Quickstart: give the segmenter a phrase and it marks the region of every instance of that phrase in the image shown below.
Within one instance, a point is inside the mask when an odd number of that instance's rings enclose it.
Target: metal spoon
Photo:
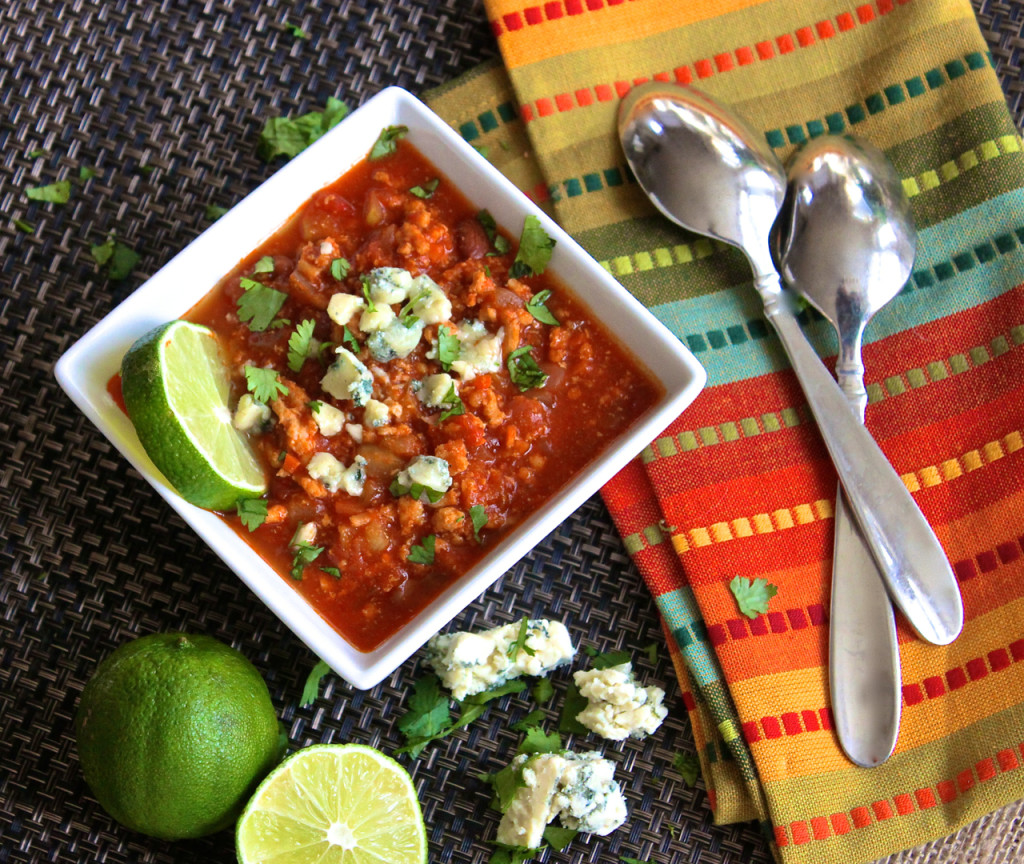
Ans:
[[[643,190],[662,213],[682,227],[736,246],[746,254],[755,275],[754,284],[764,303],[765,317],[773,325],[797,375],[855,515],[890,590],[901,594],[900,608],[924,639],[943,645],[955,639],[962,627],[963,611],[952,570],[940,545],[903,483],[869,433],[850,410],[846,398],[801,331],[788,298],[784,296],[770,251],[769,232],[784,199],[785,172],[763,137],[751,131],[729,111],[696,90],[653,81],[632,89],[620,106],[618,124],[620,139],[628,162]]]
[[[898,175],[883,154],[868,144],[830,135],[813,141],[792,156],[788,168],[789,183],[784,208],[775,226],[779,269],[785,283],[819,310],[837,329],[840,346],[836,369],[839,384],[856,416],[863,422],[867,400],[861,357],[862,336],[870,317],[896,296],[910,275],[916,251],[916,233]],[[841,487],[837,494],[832,582],[829,665],[831,699],[839,742],[851,761],[867,768],[883,763],[892,753],[898,734],[901,705],[899,652],[891,603],[866,541],[849,511]]]

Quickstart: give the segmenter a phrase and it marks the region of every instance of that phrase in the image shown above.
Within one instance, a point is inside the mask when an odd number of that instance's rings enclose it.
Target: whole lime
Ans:
[[[142,637],[121,646],[102,662],[84,688],[75,721],[78,749],[84,777],[99,802],[116,820],[131,829],[166,840],[199,837],[230,826],[258,784],[280,758],[281,748],[278,723],[266,684],[254,666],[240,652],[208,636],[166,632]]]

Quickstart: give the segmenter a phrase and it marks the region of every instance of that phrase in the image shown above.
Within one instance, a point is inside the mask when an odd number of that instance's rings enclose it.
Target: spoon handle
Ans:
[[[940,544],[902,481],[865,427],[858,422],[838,385],[803,334],[787,301],[782,299],[778,273],[762,270],[754,282],[764,301],[766,316],[775,328],[802,387],[863,535],[870,547],[893,600],[922,639],[935,644],[948,644],[958,636],[963,626],[963,606],[956,579]]]

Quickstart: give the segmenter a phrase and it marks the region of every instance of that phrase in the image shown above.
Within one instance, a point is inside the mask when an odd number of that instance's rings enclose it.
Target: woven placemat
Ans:
[[[263,672],[294,748],[318,742],[356,741],[391,751],[402,743],[396,726],[416,673],[416,657],[370,692],[353,691],[332,676],[311,708],[297,707],[305,676],[316,660],[167,507],[60,392],[52,376],[53,362],[82,334],[207,225],[206,205],[230,206],[274,171],[255,158],[255,141],[266,117],[320,107],[330,94],[356,105],[389,83],[420,91],[441,83],[496,53],[480,0],[419,0],[202,3],[171,0],[7,0],[0,12],[0,213],[0,609],[0,862],[229,862],[235,860],[229,832],[189,843],[166,844],[119,829],[93,800],[78,770],[71,720],[84,683],[103,657],[133,636],[179,628],[215,636],[240,648]],[[627,829],[545,856],[549,862],[617,861],[623,855],[665,864],[770,861],[768,851],[752,825],[713,827],[702,784],[689,789],[670,765],[674,754],[694,749],[653,606],[598,499],[591,500],[458,619],[459,626],[476,627],[543,615],[565,620],[577,640],[600,649],[630,648],[644,677],[666,688],[671,717],[651,739],[602,748],[617,762],[632,813]],[[426,750],[411,766],[428,823],[432,862],[484,862],[498,821],[475,774],[503,766],[520,739],[508,727],[533,705],[512,697],[497,703],[472,727]],[[894,857],[892,862],[1015,861],[1024,857],[1020,812],[1008,807],[943,841]],[[1018,2],[977,3],[1011,105],[1019,114],[1024,93],[1020,70],[1024,6]],[[116,284],[97,277],[88,249],[113,232],[142,256],[131,278]],[[23,188],[78,176],[82,166],[95,170],[64,206],[27,202]],[[659,644],[658,661],[649,663],[641,649]],[[560,696],[568,675],[554,676]]]

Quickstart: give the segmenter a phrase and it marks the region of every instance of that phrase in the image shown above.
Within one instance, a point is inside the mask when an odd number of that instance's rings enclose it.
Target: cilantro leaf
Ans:
[[[521,392],[534,388],[544,387],[549,375],[541,369],[532,356],[532,346],[527,345],[519,348],[510,353],[506,362],[512,382],[517,385]]]
[[[545,713],[538,709],[530,712],[517,722],[510,727],[515,731],[525,732],[530,728],[536,728],[545,718]]]
[[[520,679],[512,679],[501,684],[479,693],[468,696],[459,703],[463,706],[468,704],[475,705],[483,705],[493,700],[505,695],[519,693],[526,689],[526,684]]]
[[[291,24],[286,22],[285,26],[289,32],[294,38],[303,40],[310,39],[309,34],[297,25]]]
[[[96,170],[88,166],[80,166],[79,171],[79,180],[84,182],[96,176]]]
[[[365,276],[361,278],[362,289],[368,312],[372,313],[376,312],[376,306],[370,294],[369,283],[368,279]]]
[[[578,834],[579,830],[550,825],[543,832],[543,838],[551,848],[556,851],[560,851],[566,847]]]
[[[331,274],[334,279],[340,281],[348,275],[351,267],[350,262],[345,258],[336,258],[331,261],[330,270]]]
[[[519,623],[519,627],[516,639],[510,644],[507,650],[507,656],[514,660],[518,655],[520,651],[524,651],[528,656],[535,656],[535,650],[526,645],[526,641],[529,635],[529,621],[525,616]]]
[[[30,223],[24,220],[17,218],[13,220],[14,227],[26,234],[33,234],[35,230],[34,226]]]
[[[409,193],[421,199],[428,199],[432,197],[440,182],[440,178],[435,178],[422,185],[417,185],[410,188]]]
[[[42,156],[46,154],[46,150],[39,148],[31,151],[27,154],[29,158],[37,158]]]
[[[267,255],[260,258],[254,266],[253,271],[254,274],[267,273],[273,273],[275,268],[274,260],[273,256]]]
[[[378,160],[396,152],[397,146],[397,142],[403,138],[408,134],[408,127],[403,125],[387,126],[382,131],[370,151],[368,158],[371,161]]]
[[[556,241],[545,232],[538,218],[531,213],[525,218],[520,240],[519,248],[510,271],[510,276],[517,278],[540,275],[546,268],[550,260]]]
[[[25,190],[26,197],[32,200],[60,204],[65,204],[70,200],[71,185],[69,180],[62,180],[48,185],[28,187]]]
[[[673,766],[681,776],[687,786],[692,787],[695,785],[700,769],[699,760],[695,755],[687,753],[676,753],[673,759]]]
[[[759,615],[767,612],[770,599],[776,595],[778,590],[776,586],[769,583],[763,578],[756,578],[752,583],[750,579],[736,575],[729,583],[729,588],[736,600],[741,613],[751,619],[756,619]]]
[[[350,330],[345,326],[343,326],[343,335],[342,339],[343,343],[347,344],[352,352],[358,354],[361,347],[358,341]]]
[[[533,849],[525,847],[513,846],[492,842],[496,849],[489,859],[489,864],[524,864],[532,859],[541,851],[540,848]]]
[[[461,342],[453,332],[446,327],[439,327],[437,333],[437,358],[445,372],[450,371],[452,363],[457,360],[461,349]]]
[[[408,328],[412,328],[419,320],[418,316],[413,314],[413,306],[420,301],[425,299],[430,296],[431,292],[429,288],[424,288],[413,297],[409,298],[400,311],[398,317],[402,324]]]
[[[588,699],[581,694],[574,681],[570,681],[567,690],[558,724],[558,731],[565,734],[572,734],[583,735],[590,731],[575,718],[588,706]]]
[[[477,220],[484,229],[487,236],[493,247],[493,252],[487,254],[492,255],[500,255],[506,253],[509,249],[509,243],[507,239],[498,232],[497,225],[493,217],[488,210],[484,209],[477,214]]]
[[[118,241],[112,234],[103,244],[92,245],[90,249],[91,255],[100,268],[106,266],[106,273],[109,279],[116,281],[126,278],[139,260],[139,255],[130,247]]]
[[[228,208],[213,204],[207,204],[205,208],[205,218],[211,221],[215,221],[228,212]]]
[[[654,664],[657,662],[658,650],[658,643],[654,642],[641,649],[645,654],[649,663]]]
[[[454,381],[442,401],[442,405],[451,405],[439,417],[439,423],[451,417],[465,414],[465,408],[463,403],[456,391]]]
[[[301,698],[299,704],[299,708],[305,708],[312,704],[319,696],[319,690],[323,677],[332,671],[327,663],[321,659],[315,665],[310,672],[304,685]]]
[[[267,404],[277,398],[278,393],[285,395],[289,392],[289,388],[281,382],[276,371],[272,369],[265,369],[248,365],[243,370],[246,379],[247,387],[257,401]]]
[[[531,297],[525,306],[526,310],[538,321],[545,324],[557,326],[560,322],[555,317],[545,304],[552,292],[548,289],[544,289]]]
[[[339,569],[335,567],[320,567],[319,569],[323,572],[331,576],[336,579],[341,579],[341,573]]]
[[[295,331],[290,335],[288,343],[288,366],[290,370],[296,373],[300,371],[305,361],[309,356],[315,324],[314,319],[306,319],[298,324]]]
[[[485,508],[481,505],[474,505],[469,508],[469,513],[472,523],[475,538],[481,542],[480,532],[488,523],[488,519]]]
[[[297,155],[321,137],[341,121],[350,112],[348,106],[340,100],[330,96],[323,111],[313,111],[292,118],[286,117],[269,118],[260,134],[257,149],[258,157],[268,163],[281,154],[290,158]]]
[[[554,692],[553,686],[548,678],[542,677],[535,682],[531,691],[531,694],[535,702],[539,704],[545,704],[552,699]]]
[[[425,493],[431,503],[436,503],[444,496],[445,492],[415,483],[407,487],[400,483],[397,474],[388,488],[393,496],[398,497],[407,494],[414,499],[418,499]]]
[[[318,414],[321,409],[324,403],[318,400],[317,400],[313,400],[307,403],[312,413]]]
[[[306,565],[312,563],[323,551],[324,547],[320,547],[314,546],[307,541],[301,540],[291,544],[294,551],[293,556],[292,567],[290,571],[291,578],[298,581],[302,579],[304,570]]]
[[[432,534],[424,537],[421,544],[411,546],[407,560],[413,563],[428,565],[433,565],[435,558],[435,552],[436,536]]]
[[[612,650],[607,652],[599,653],[588,646],[584,646],[584,651],[592,658],[591,663],[592,668],[600,670],[605,669],[624,664],[631,661],[631,656],[628,651],[620,650]]]
[[[287,294],[269,287],[260,282],[243,277],[239,280],[244,292],[237,299],[238,318],[247,323],[252,332],[262,332],[271,326],[274,318],[287,300]]]
[[[407,744],[400,752],[408,752],[417,757],[425,745],[436,737],[450,724],[451,716],[448,696],[442,692],[437,676],[427,675],[417,680],[414,685],[414,690],[409,700],[409,710],[397,721],[397,726],[407,740]]]
[[[624,864],[652,864],[648,861],[625,856],[620,856],[620,861]]]
[[[236,504],[236,512],[245,527],[251,532],[262,525],[267,518],[268,504],[266,499],[258,498],[240,499]]]
[[[504,813],[511,804],[518,789],[526,786],[522,771],[523,766],[514,767],[511,763],[504,768],[492,775],[489,779],[497,801],[499,810]]]
[[[563,748],[560,736],[557,732],[546,733],[539,727],[535,726],[526,729],[525,737],[518,750],[519,754],[544,754],[560,752]]]

